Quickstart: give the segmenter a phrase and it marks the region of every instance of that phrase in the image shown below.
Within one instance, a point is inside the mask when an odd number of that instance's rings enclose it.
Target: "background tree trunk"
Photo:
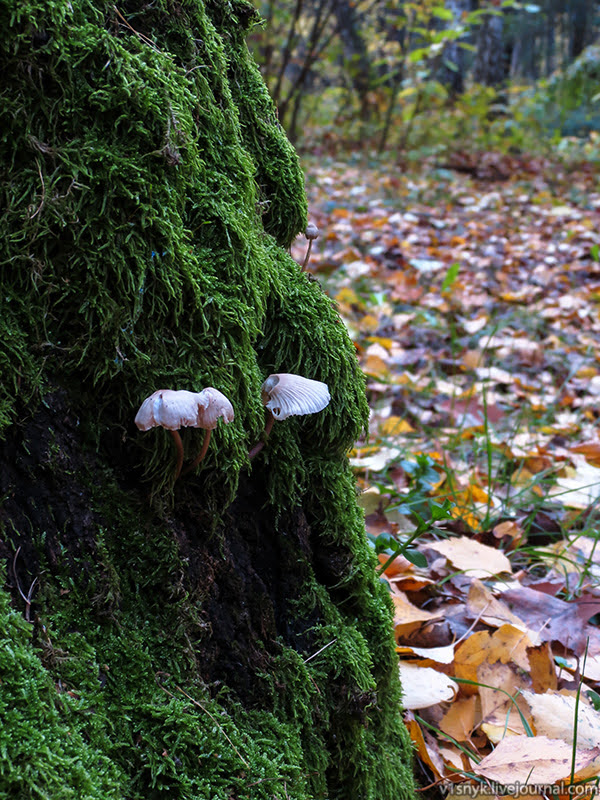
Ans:
[[[465,75],[466,70],[465,63],[465,50],[458,39],[445,43],[439,67],[435,70],[435,77],[442,85],[446,87],[451,97],[455,98],[464,91]],[[452,12],[453,20],[445,22],[445,27],[456,28],[460,26],[464,16],[473,10],[473,0],[446,0],[445,8]],[[440,27],[444,24],[440,21]]]
[[[473,80],[487,86],[500,87],[508,76],[503,36],[503,16],[494,6],[490,6],[490,13],[483,16],[477,35],[477,48],[473,70]]]
[[[343,325],[330,301],[285,252],[307,220],[302,175],[244,41],[255,10],[242,0],[150,3],[128,0],[117,6],[101,0],[0,0],[0,282],[0,491],[0,555],[7,568],[0,601],[1,796],[24,800],[45,795],[55,800],[335,799],[396,800],[413,796],[409,749],[401,718],[388,595],[376,579],[345,453],[368,418],[363,381]],[[235,405],[235,422],[216,430],[203,468],[172,483],[174,455],[167,431],[137,432],[132,420],[142,400],[159,387],[198,390],[210,384],[224,392]],[[265,425],[259,387],[268,374],[279,371],[294,372],[329,383],[332,404],[318,416],[277,423],[262,453],[250,463],[247,454]],[[187,460],[198,452],[203,434],[190,428],[182,431]]]
[[[360,20],[353,3],[348,0],[335,0],[334,6],[337,23],[337,28],[342,43],[344,59],[347,74],[360,104],[360,119],[365,121],[369,118],[368,95],[375,82],[375,75],[371,63],[366,42],[362,36]]]

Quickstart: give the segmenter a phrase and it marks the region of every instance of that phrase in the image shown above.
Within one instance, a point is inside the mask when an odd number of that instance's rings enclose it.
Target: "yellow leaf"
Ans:
[[[378,378],[387,378],[389,375],[389,368],[387,364],[380,356],[374,355],[369,355],[364,361],[362,365],[364,372],[371,376]]]
[[[455,677],[477,682],[477,667],[486,660],[486,650],[489,645],[490,635],[487,631],[480,631],[473,634],[459,646],[455,653]],[[474,695],[478,694],[478,687],[467,684],[462,684],[460,688],[462,693],[468,695]]]
[[[414,428],[404,418],[397,416],[391,416],[385,420],[380,427],[380,434],[386,436],[391,436],[414,432]]]
[[[501,627],[508,623],[528,634],[532,643],[537,644],[538,638],[536,634],[528,631],[525,623],[500,600],[494,597],[491,591],[478,580],[474,580],[470,588],[467,603],[467,607],[470,613],[487,624],[493,626]]]
[[[362,491],[358,498],[359,505],[363,508],[366,516],[377,511],[382,504],[384,498],[382,498],[379,488],[375,486],[372,486]]]
[[[470,494],[473,501],[477,503],[487,503],[489,498],[487,493],[485,491],[475,484],[470,484],[468,491]]]
[[[480,526],[480,521],[478,517],[473,514],[470,508],[463,506],[454,506],[450,511],[454,519],[460,519],[474,531],[478,531]]]
[[[392,595],[392,599],[394,606],[394,624],[395,632],[397,639],[401,635],[406,635],[417,627],[421,626],[423,622],[427,622],[431,620],[438,619],[443,616],[443,611],[429,612],[418,608],[408,601],[407,597],[401,592],[397,592]]]
[[[595,377],[598,373],[595,367],[589,366],[585,366],[581,368],[576,372],[576,377],[579,379],[589,379]]]
[[[371,314],[365,314],[360,321],[359,325],[361,330],[368,332],[372,332],[376,331],[380,324],[378,318]]]
[[[477,669],[477,681],[481,684],[479,688],[482,718],[487,722],[501,724],[505,721],[513,733],[525,734],[523,723],[515,705],[515,701],[525,716],[529,716],[529,709],[526,703],[516,692],[531,687],[525,674],[514,665],[508,664],[483,662]],[[531,724],[531,718],[527,721]]]
[[[387,350],[391,350],[395,343],[393,339],[385,337],[375,336],[370,336],[367,340],[372,343],[378,344]]]
[[[483,365],[483,353],[478,350],[468,350],[463,353],[462,360],[462,364],[465,369],[469,370],[473,370],[478,368]]]
[[[405,723],[412,741],[415,744],[417,752],[421,760],[429,766],[437,779],[441,779],[445,773],[444,763],[439,751],[439,747],[436,740],[428,733],[423,733],[412,712],[408,711],[405,714]]]
[[[453,703],[440,722],[439,725],[440,730],[457,741],[461,742],[470,740],[473,731],[479,723],[481,719],[480,703],[477,696],[473,695],[469,697],[460,699]]]

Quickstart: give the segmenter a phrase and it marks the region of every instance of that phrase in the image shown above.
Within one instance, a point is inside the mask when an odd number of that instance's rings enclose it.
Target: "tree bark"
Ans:
[[[435,76],[439,82],[447,88],[452,98],[456,97],[464,91],[465,69],[465,52],[458,39],[445,43],[440,64],[435,72]],[[461,23],[463,16],[473,10],[473,0],[446,0],[445,7],[453,13],[453,21],[445,23],[446,27],[458,27]],[[441,28],[443,23],[439,23]]]
[[[0,369],[0,550],[6,581],[0,592],[0,741],[0,796],[23,799],[46,796],[56,800],[273,800],[401,799],[413,797],[409,743],[401,720],[389,598],[376,577],[345,453],[368,418],[363,382],[351,344],[330,300],[285,252],[307,220],[302,174],[244,40],[256,13],[244,0],[147,3],[129,0],[117,6],[101,0],[1,0],[0,5]],[[212,385],[231,398],[236,416],[228,427],[219,422],[200,468],[173,483],[174,451],[167,430],[138,431],[132,421],[143,399],[159,388],[198,390]],[[251,463],[247,456],[265,424],[260,385],[271,372],[293,372],[328,383],[332,403],[319,415],[276,423],[265,447]],[[200,451],[203,433],[192,428],[180,431],[188,463]]]
[[[507,76],[507,66],[505,62],[505,55],[503,39],[503,16],[492,6],[490,12],[484,15],[478,30],[477,41],[477,50],[473,70],[473,78],[475,82],[488,86],[499,87],[503,84]]]
[[[346,71],[359,101],[361,118],[364,122],[369,117],[368,94],[373,85],[375,77],[367,49],[366,43],[360,31],[360,21],[353,3],[348,0],[335,0],[334,7],[339,35],[343,48]]]

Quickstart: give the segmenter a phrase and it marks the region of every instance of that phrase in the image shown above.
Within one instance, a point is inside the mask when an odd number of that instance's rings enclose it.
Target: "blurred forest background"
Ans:
[[[450,800],[453,783],[470,782],[485,796],[499,798],[488,784],[531,784],[559,787],[581,779],[599,781],[600,679],[600,200],[600,3],[589,0],[541,0],[531,3],[478,0],[267,0],[258,6],[266,23],[254,30],[251,45],[278,108],[279,119],[302,155],[311,220],[322,233],[313,249],[303,236],[292,245],[292,256],[312,273],[335,303],[353,341],[365,376],[371,413],[368,439],[359,440],[351,454],[369,539],[379,559],[378,575],[389,583],[404,696],[405,721],[418,754],[418,778],[427,789],[443,781]]]
[[[424,0],[415,3],[398,0],[267,0],[257,5],[266,23],[252,34],[251,47],[278,108],[280,121],[297,147],[308,150],[341,144],[375,147],[380,151],[393,150],[401,159],[416,160],[466,148],[507,152],[561,151],[594,160],[600,155],[600,43],[600,4],[592,0],[543,0],[533,3],[493,0]]]

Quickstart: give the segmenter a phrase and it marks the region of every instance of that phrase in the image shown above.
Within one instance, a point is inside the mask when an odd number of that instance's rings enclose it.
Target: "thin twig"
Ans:
[[[163,54],[162,52],[154,42],[146,36],[133,28],[131,24],[127,20],[119,10],[116,5],[113,5],[113,9],[125,25],[128,28],[144,43],[148,45],[153,48],[157,52]]]
[[[197,701],[184,691],[181,687],[177,686],[177,690],[193,703],[196,706],[206,713],[209,718],[217,725],[237,755],[247,768],[250,768],[250,765],[235,746],[226,732],[215,717],[199,702]]]
[[[316,657],[321,653],[332,645],[337,642],[337,638],[332,640],[327,644],[322,647],[312,655],[305,659],[303,663],[306,664]]]
[[[29,588],[27,595],[22,591],[16,570],[16,563],[21,550],[21,546],[19,546],[16,551],[13,560],[12,569],[16,587],[21,597],[26,604],[25,613],[25,617],[26,621],[31,622],[30,613],[33,591],[38,581],[37,576],[32,582]]]
[[[41,169],[40,164],[36,157],[36,163],[42,186],[42,195],[41,199],[40,204],[37,209],[30,218],[31,219],[35,218],[39,214],[42,209],[44,205],[45,199],[45,185]]]
[[[176,689],[194,704],[207,714],[212,721],[217,725],[237,755],[247,768],[250,768],[250,765],[237,749],[223,728],[215,718],[204,706],[189,695],[180,687],[176,685]],[[155,678],[158,686],[169,696],[175,699],[175,695],[163,686],[158,677],[160,675],[164,675],[169,676],[169,673],[157,672]]]
[[[235,746],[223,728],[218,721],[203,705],[188,694],[180,687],[176,685],[176,689],[195,705],[203,711],[217,726],[221,731],[231,746],[234,751],[245,765],[246,767],[250,769],[250,765]],[[157,680],[159,687],[167,694],[171,697],[176,697],[169,691]]]

